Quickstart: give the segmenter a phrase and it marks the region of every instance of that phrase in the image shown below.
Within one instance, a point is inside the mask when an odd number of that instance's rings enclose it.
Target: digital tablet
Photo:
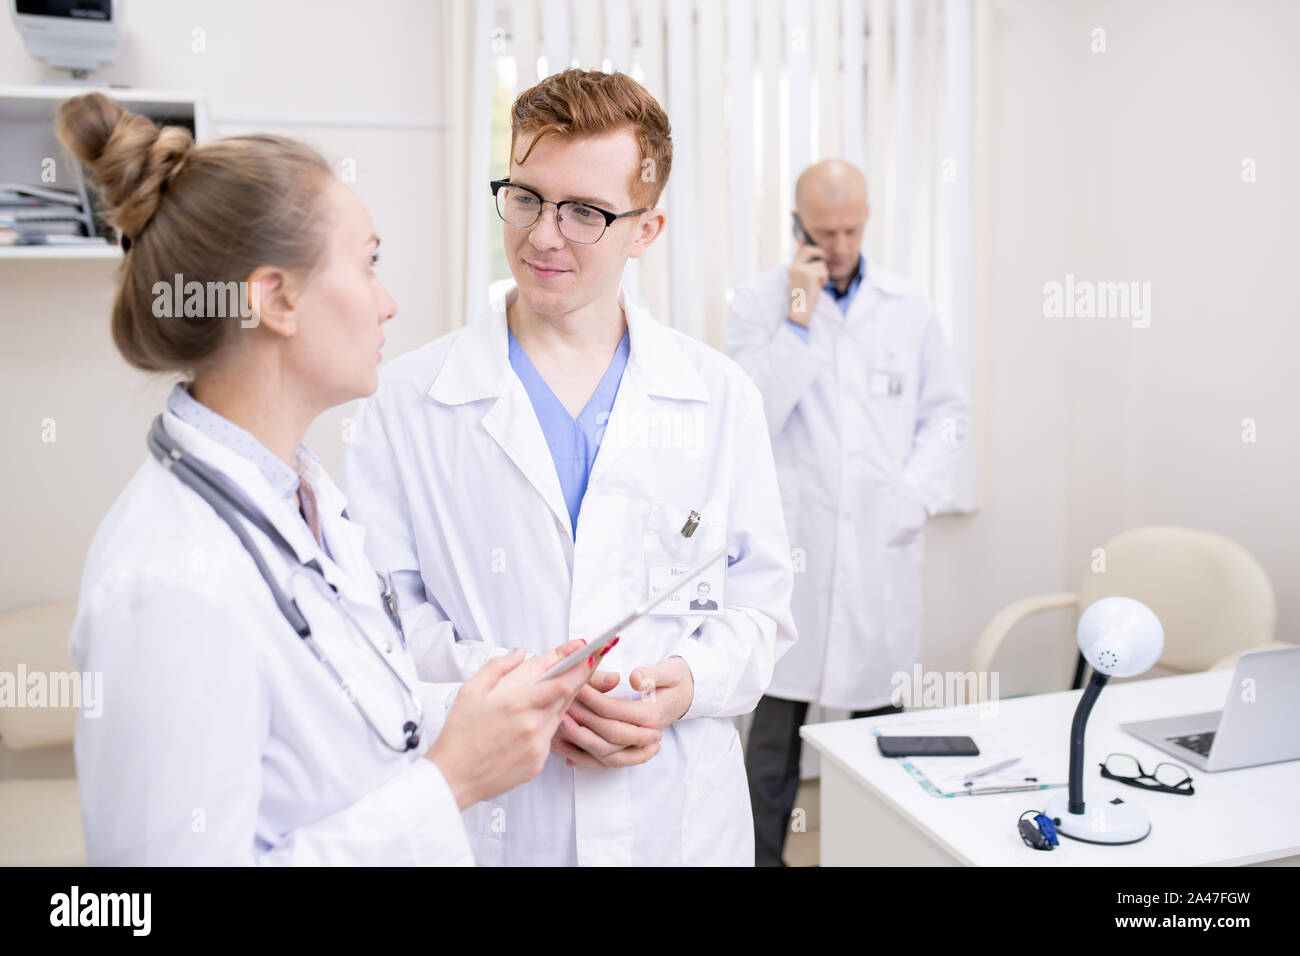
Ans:
[[[706,560],[688,573],[676,585],[649,599],[598,638],[568,655],[557,664],[535,679],[533,683],[559,676],[593,655],[599,655],[622,631],[701,575],[726,555],[726,546],[723,545],[710,554]]]

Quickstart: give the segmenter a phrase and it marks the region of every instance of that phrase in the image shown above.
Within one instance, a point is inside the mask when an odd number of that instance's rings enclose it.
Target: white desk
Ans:
[[[1101,778],[1098,766],[1108,753],[1133,754],[1149,771],[1161,760],[1178,761],[1118,729],[1121,722],[1222,709],[1233,671],[1221,671],[1109,685],[1103,690],[1090,716],[1085,743],[1085,787],[1104,789],[1141,804],[1149,813],[1153,830],[1145,840],[1129,846],[1095,846],[1060,837],[1060,846],[1048,853],[1025,847],[1015,826],[1021,810],[1040,809],[1059,789],[948,798],[932,796],[893,759],[881,757],[871,728],[886,735],[969,734],[980,744],[980,727],[989,728],[1047,780],[1067,781],[1070,727],[1080,690],[1000,701],[982,716],[978,705],[804,726],[800,736],[821,753],[821,865],[1170,866],[1237,865],[1274,861],[1300,866],[1300,760],[1214,774],[1189,767],[1196,793],[1190,796],[1148,792]]]

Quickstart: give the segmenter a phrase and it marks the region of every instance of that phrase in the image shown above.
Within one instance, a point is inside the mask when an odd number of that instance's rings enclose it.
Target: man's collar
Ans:
[[[510,376],[508,324],[505,309],[487,313],[464,328],[451,347],[427,394],[438,402],[455,405],[505,394]],[[626,317],[630,341],[630,354],[626,374],[634,375],[646,393],[669,398],[708,401],[709,396],[702,378],[683,352],[674,332],[661,324],[646,310],[630,302],[624,288],[619,288],[618,301]],[[519,291],[515,288],[506,294],[504,304],[507,308]]]
[[[866,278],[867,272],[866,256],[860,252],[858,263],[854,273],[850,278],[843,292],[839,290],[838,286],[831,280],[822,288],[834,295],[837,299],[841,299],[853,292],[856,287]]]

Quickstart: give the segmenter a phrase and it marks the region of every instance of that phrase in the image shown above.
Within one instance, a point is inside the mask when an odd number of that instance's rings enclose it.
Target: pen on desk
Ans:
[[[1032,784],[1004,786],[1000,785],[981,788],[975,788],[965,791],[967,794],[976,795],[998,793],[1005,793],[1046,789],[1044,785],[1036,783]]]
[[[967,785],[974,780],[997,771],[1013,765],[1021,759],[1016,757],[998,763],[966,775],[963,782]]]

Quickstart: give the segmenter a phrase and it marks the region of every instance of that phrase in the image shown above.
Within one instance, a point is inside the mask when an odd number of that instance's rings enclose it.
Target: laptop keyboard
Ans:
[[[1168,738],[1169,741],[1192,751],[1204,757],[1208,757],[1215,735],[1215,731]]]

